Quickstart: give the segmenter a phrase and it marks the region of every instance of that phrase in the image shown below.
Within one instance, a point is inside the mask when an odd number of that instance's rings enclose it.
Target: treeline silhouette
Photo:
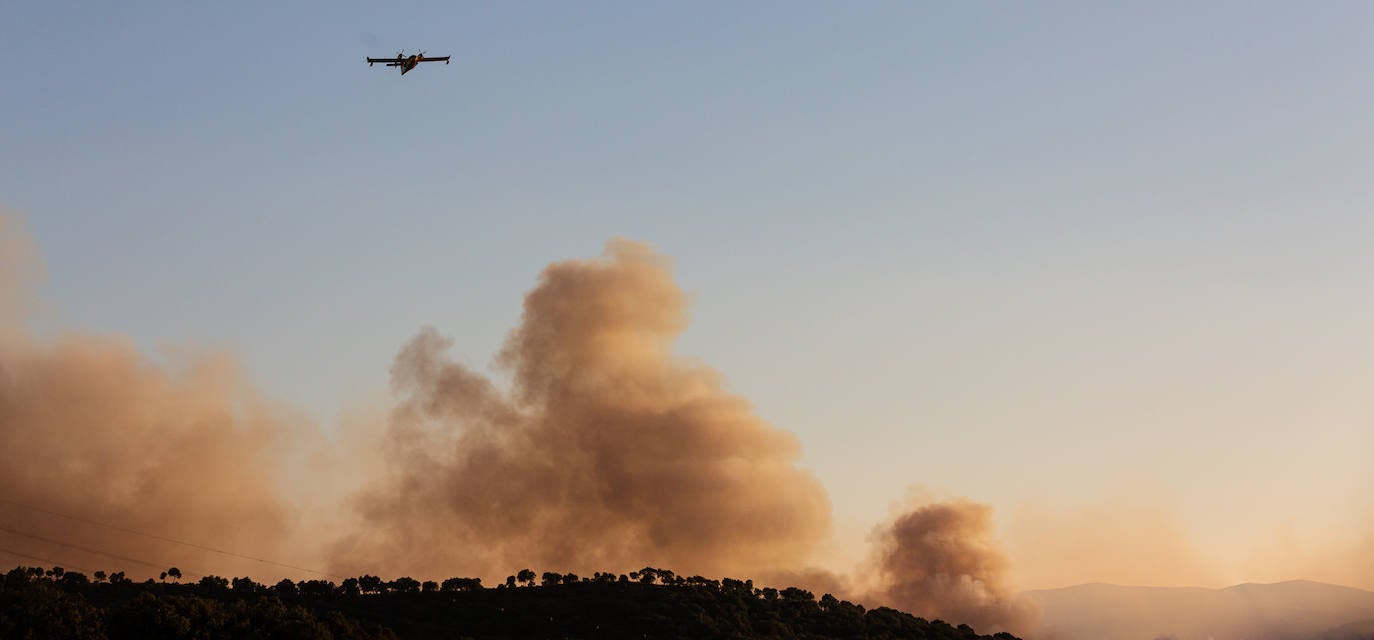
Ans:
[[[403,638],[614,638],[903,639],[1018,640],[1010,634],[980,635],[968,626],[924,619],[886,607],[868,609],[825,593],[818,601],[811,592],[796,588],[758,588],[750,581],[678,576],[673,571],[648,567],[625,575],[599,571],[591,576],[522,570],[490,589],[477,578],[456,577],[441,581],[420,581],[407,577],[386,580],[369,574],[335,583],[322,580],[284,581],[268,586],[243,577],[228,579],[212,575],[182,583],[180,570],[171,567],[156,580],[132,581],[123,573],[81,572],[20,566],[0,578],[0,638],[32,640],[65,639],[232,639],[283,638],[361,640]]]

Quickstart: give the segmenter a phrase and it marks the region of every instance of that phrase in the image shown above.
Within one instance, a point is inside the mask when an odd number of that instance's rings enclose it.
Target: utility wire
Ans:
[[[0,526],[0,530],[17,535],[91,553],[110,557],[155,568],[161,571],[165,571],[168,565],[159,564],[82,546],[43,536]],[[204,575],[187,572],[183,573],[190,575]]]
[[[0,497],[0,503],[7,504],[34,511],[92,525],[105,527],[122,532],[137,535],[234,557],[251,560],[266,564],[298,570],[343,580],[343,577],[316,570],[237,553],[131,529],[112,524],[70,515],[28,505]]]
[[[78,565],[58,561],[31,555],[22,553],[4,548],[0,548],[0,553],[5,553],[17,557],[30,560],[34,560],[40,562],[49,563],[53,566],[57,566],[68,567],[84,571],[94,571],[88,568]]]

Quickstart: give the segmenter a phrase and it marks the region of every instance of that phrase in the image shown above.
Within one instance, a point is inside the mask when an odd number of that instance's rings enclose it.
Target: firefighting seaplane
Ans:
[[[368,57],[367,61],[370,66],[381,63],[388,67],[399,67],[402,76],[414,69],[422,62],[435,62],[442,61],[449,65],[450,56],[434,57],[426,57],[424,51],[419,51],[415,54],[406,56],[404,51],[399,51],[395,58],[378,58]]]

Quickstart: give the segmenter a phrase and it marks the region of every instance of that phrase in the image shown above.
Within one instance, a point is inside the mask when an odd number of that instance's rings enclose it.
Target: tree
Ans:
[[[415,593],[420,591],[421,583],[413,578],[407,577],[401,577],[388,583],[391,590],[398,593]]]
[[[744,598],[751,597],[754,595],[753,590],[742,581],[728,577],[721,580],[721,589],[724,593],[733,595]]]
[[[197,586],[205,593],[214,593],[228,591],[230,584],[228,579],[212,575],[207,575],[202,577]]]
[[[359,595],[361,591],[360,587],[360,583],[358,578],[351,577],[344,580],[343,581],[340,586],[340,592],[347,596],[354,596]]]
[[[439,585],[436,581],[428,580],[421,583],[421,591],[426,593],[435,592],[439,591]]]
[[[292,580],[284,578],[275,585],[272,589],[278,594],[282,596],[295,596],[299,594],[298,588]]]
[[[148,591],[144,591],[136,598],[118,610],[114,611],[109,622],[113,636],[119,638],[178,638],[189,637],[192,625],[192,621],[176,609],[171,602],[157,597]]]
[[[361,593],[374,594],[383,592],[384,584],[380,577],[371,575],[364,575],[357,579]]]
[[[781,592],[781,599],[792,602],[797,602],[814,603],[815,599],[813,594],[809,591],[804,590],[796,587],[788,587]]]
[[[97,583],[102,583],[106,580],[107,576],[104,571],[95,571],[93,574],[94,581]]]
[[[182,572],[176,567],[171,567],[166,571],[167,576],[171,577],[175,581],[179,581],[182,577]]]
[[[297,583],[297,589],[302,596],[321,598],[326,598],[332,596],[335,591],[335,586],[332,582],[324,580],[308,580]]]
[[[246,577],[235,577],[231,582],[231,587],[236,593],[245,594],[253,594],[261,591],[265,588],[251,579]]]
[[[480,578],[466,578],[454,577],[444,580],[440,586],[440,591],[445,592],[474,591],[478,591],[482,589]]]
[[[526,568],[519,571],[516,576],[516,580],[525,586],[534,586],[536,575],[532,570]]]

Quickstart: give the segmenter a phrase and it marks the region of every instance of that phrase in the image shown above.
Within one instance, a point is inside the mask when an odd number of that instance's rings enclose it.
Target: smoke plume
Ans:
[[[684,573],[733,574],[800,563],[830,531],[828,495],[813,475],[796,467],[801,450],[795,438],[755,417],[746,401],[723,390],[718,373],[671,355],[671,344],[686,325],[684,294],[673,282],[665,259],[640,244],[614,239],[600,260],[562,262],[548,267],[525,301],[523,319],[498,356],[498,364],[513,375],[509,393],[444,355],[450,343],[433,330],[422,331],[397,355],[392,386],[405,398],[392,417],[386,443],[387,475],[357,500],[364,524],[337,547],[338,564],[431,574],[506,572],[524,566],[583,571],[662,566]]]
[[[270,407],[244,386],[226,358],[197,357],[179,372],[153,365],[123,340],[72,334],[53,340],[37,340],[14,321],[26,314],[27,287],[39,269],[31,252],[20,252],[29,242],[15,221],[0,218],[1,292],[0,339],[0,448],[6,460],[0,467],[0,548],[3,561],[36,564],[38,558],[62,560],[66,565],[127,571],[131,576],[158,574],[161,568],[179,564],[188,573],[236,566],[262,574],[260,564],[131,532],[136,531],[249,553],[281,553],[277,541],[287,533],[291,516],[275,488],[276,466],[286,430]]]
[[[1004,629],[1022,633],[1035,623],[1035,608],[1016,596],[1009,582],[1010,562],[992,538],[992,512],[990,507],[965,500],[956,500],[922,505],[908,511],[881,529],[875,564],[878,587],[864,599],[872,604],[883,604],[925,617],[970,624],[984,634]]]
[[[352,524],[330,535],[327,554],[334,574],[498,577],[522,567],[583,573],[660,566],[687,575],[773,578],[840,595],[861,593],[834,574],[804,566],[831,531],[829,496],[814,476],[799,467],[800,445],[791,434],[763,422],[711,369],[673,355],[672,342],[686,327],[686,297],[673,281],[666,259],[633,241],[613,240],[601,258],[552,264],[525,299],[523,318],[496,358],[509,380],[495,381],[450,359],[450,342],[432,329],[421,330],[395,357],[391,379],[398,401],[375,440],[356,433],[352,445],[330,447],[313,438],[309,465],[292,453],[317,433],[251,390],[227,357],[198,356],[177,367],[156,365],[119,339],[79,335],[40,340],[23,330],[28,285],[38,271],[15,224],[0,224],[4,274],[0,280],[0,440],[0,552],[32,564],[55,558],[72,568],[125,570],[137,578],[177,564],[185,574],[319,577],[280,564],[264,565],[254,557],[311,565],[305,545],[320,543],[317,527],[305,527],[287,482],[320,497],[356,484],[364,487],[346,501]],[[1026,618],[1005,587],[1006,561],[988,540],[989,510],[968,502],[920,506],[886,527],[877,570],[878,587],[860,601],[993,628],[1017,628]],[[347,463],[363,481],[341,482],[331,474]]]

